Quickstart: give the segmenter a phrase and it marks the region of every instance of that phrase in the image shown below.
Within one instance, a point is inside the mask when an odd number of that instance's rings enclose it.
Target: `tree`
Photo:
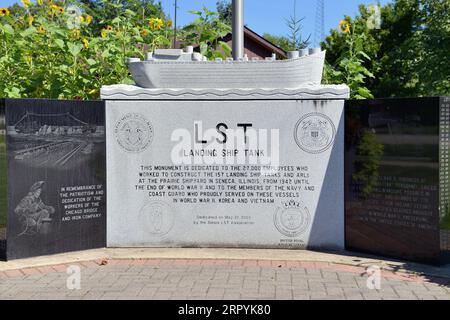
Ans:
[[[302,49],[308,47],[310,36],[305,40],[302,37],[302,32],[301,34],[302,26],[301,22],[305,19],[303,18],[298,19],[296,14],[297,10],[296,11],[297,2],[298,1],[294,0],[294,4],[293,13],[286,21],[287,26],[289,30],[288,38],[291,50],[287,51],[293,51]]]
[[[450,29],[450,20],[448,16],[450,9],[450,1],[432,0],[395,0],[394,2],[381,7],[381,17],[382,21],[380,29],[369,29],[367,22],[372,13],[367,6],[361,5],[359,9],[359,14],[353,19],[345,18],[354,29],[355,34],[362,38],[361,49],[367,56],[361,64],[375,76],[373,77],[366,77],[362,84],[377,97],[446,95],[450,94]],[[328,70],[338,69],[339,61],[348,56],[349,44],[346,40],[348,35],[337,30],[331,30],[330,34],[322,45],[327,51],[327,60]],[[326,73],[326,78],[329,78],[330,73]]]
[[[214,60],[216,58],[225,58],[231,56],[231,49],[226,42],[222,41],[221,39],[231,32],[231,27],[221,20],[217,12],[210,11],[204,6],[202,11],[189,11],[198,17],[193,22],[182,29],[180,37],[181,41],[184,45],[198,45],[201,54],[205,56],[210,60]]]
[[[267,33],[263,34],[263,37],[282,49],[286,51],[294,51],[308,47],[310,38],[310,34],[306,39],[303,39],[301,29],[302,31],[302,21],[305,19],[303,18],[298,19],[296,13],[296,1],[294,1],[294,6],[293,15],[286,19],[285,20],[287,26],[289,31],[287,35],[280,36]]]
[[[134,22],[142,22],[149,18],[156,17],[166,19],[166,17],[163,11],[161,3],[157,3],[153,0],[76,0],[74,2],[79,2],[83,4],[83,8],[85,8],[86,13],[94,17],[93,26],[97,29],[103,28],[107,21],[111,21],[116,17],[122,14],[128,9],[136,14],[133,17]]]
[[[220,20],[229,25],[233,24],[232,23],[232,5],[231,1],[227,0],[221,0],[216,2],[217,10],[219,17]]]
[[[281,48],[286,51],[290,51],[294,49],[293,48],[292,46],[289,38],[285,36],[278,36],[267,33],[265,33],[264,32],[263,37],[275,45]]]

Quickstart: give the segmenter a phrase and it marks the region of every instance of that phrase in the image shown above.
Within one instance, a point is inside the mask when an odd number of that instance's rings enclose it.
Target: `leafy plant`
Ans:
[[[374,77],[373,73],[366,68],[365,61],[371,61],[371,57],[364,52],[364,44],[366,40],[365,34],[356,32],[351,20],[348,17],[340,23],[341,30],[345,35],[345,43],[347,50],[342,52],[333,65],[330,64],[326,64],[325,71],[325,82],[330,83],[346,83],[350,88],[351,98],[356,99],[374,98],[371,92],[365,85],[366,79]]]
[[[99,19],[86,13],[85,7],[79,1],[66,1],[67,6],[63,7],[57,1],[41,0],[37,4],[29,3],[25,8],[15,9],[6,14],[0,16],[0,69],[0,96],[7,97],[51,98],[70,99],[94,99],[99,97],[99,90],[102,85],[132,82],[126,63],[128,57],[144,57],[144,42],[151,49],[170,45],[169,37],[171,30],[170,22],[159,17],[150,17],[144,20],[138,20],[134,11],[124,8],[121,1],[99,1],[117,9],[117,16],[110,20]],[[152,24],[157,18],[158,24]],[[95,26],[102,26],[98,31]]]
[[[231,56],[231,49],[227,43],[221,40],[224,37],[231,32],[231,27],[220,19],[217,12],[210,11],[204,6],[202,11],[189,11],[198,17],[194,21],[194,22],[184,27],[182,35],[182,42],[186,45],[198,45],[201,54],[212,60],[216,58],[225,58]]]
[[[379,176],[379,170],[381,159],[384,153],[384,146],[377,139],[376,135],[368,130],[364,130],[361,136],[361,139],[356,151],[357,159],[354,163],[355,168],[355,172],[352,177],[353,181],[361,184],[361,191],[366,194],[371,193],[377,185]]]

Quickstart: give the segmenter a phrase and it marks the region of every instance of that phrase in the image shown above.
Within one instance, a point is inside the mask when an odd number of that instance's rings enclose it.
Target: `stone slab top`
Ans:
[[[101,98],[104,100],[337,100],[348,99],[350,91],[348,86],[344,85],[302,85],[297,88],[281,89],[192,89],[188,88],[178,89],[156,89],[144,88],[132,85],[119,84],[117,85],[102,86],[101,91]]]

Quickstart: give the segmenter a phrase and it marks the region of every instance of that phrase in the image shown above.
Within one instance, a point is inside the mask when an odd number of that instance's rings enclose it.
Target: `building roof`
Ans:
[[[246,26],[244,28],[244,38],[248,38],[270,51],[282,57],[287,58],[287,54],[285,50],[277,46],[268,40],[257,33]],[[223,41],[227,42],[232,40],[232,33],[230,33],[224,37]]]

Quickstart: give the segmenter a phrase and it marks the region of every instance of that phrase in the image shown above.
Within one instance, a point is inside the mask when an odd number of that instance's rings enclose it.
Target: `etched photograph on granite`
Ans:
[[[100,101],[76,101],[21,99],[5,99],[6,110],[7,172],[8,176],[7,193],[7,230],[6,259],[13,259],[102,247],[106,245],[106,179],[104,103]]]

